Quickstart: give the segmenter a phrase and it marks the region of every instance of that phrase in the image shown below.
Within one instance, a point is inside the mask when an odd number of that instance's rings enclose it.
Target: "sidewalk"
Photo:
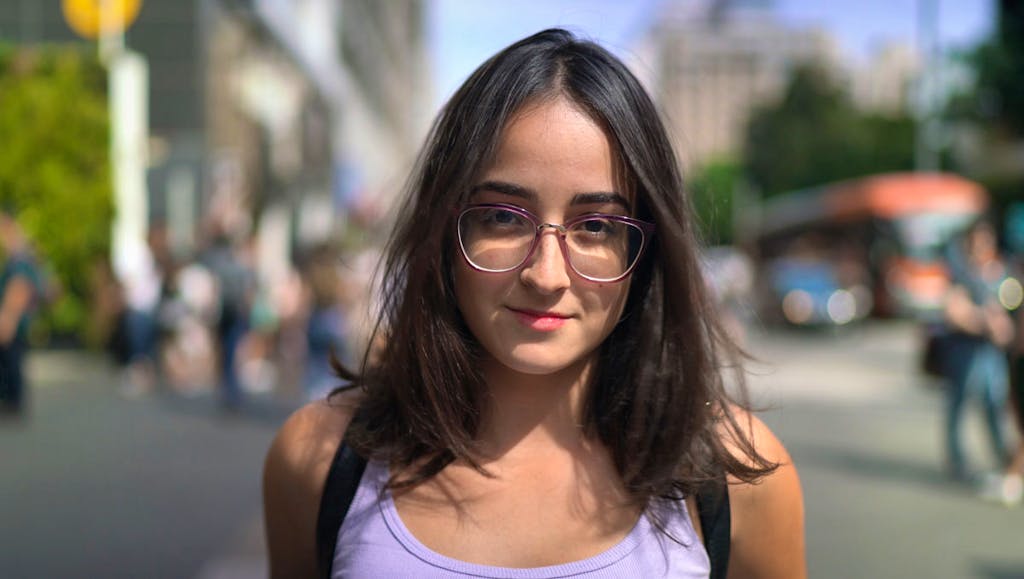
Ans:
[[[81,349],[34,349],[29,351],[27,358],[27,375],[31,378],[31,388],[49,388],[70,383],[95,385],[93,386],[115,385],[118,377],[117,368],[109,357],[102,353]]]
[[[79,350],[35,350],[28,356],[29,411],[24,418],[0,425],[0,455],[4,474],[0,479],[0,578],[13,579],[47,577],[117,577],[236,579],[267,576],[260,495],[261,462],[272,437],[290,409],[288,403],[268,397],[254,398],[240,415],[223,415],[212,393],[190,399],[161,391],[129,400],[120,395],[120,371],[102,354]]]
[[[244,579],[269,577],[269,569],[267,564],[261,511],[253,515],[253,519],[240,527],[236,536],[219,555],[206,561],[196,575],[196,579]]]

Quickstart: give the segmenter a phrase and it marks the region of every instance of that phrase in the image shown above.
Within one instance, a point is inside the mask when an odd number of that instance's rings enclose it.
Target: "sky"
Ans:
[[[514,41],[547,27],[561,26],[600,42],[620,55],[627,53],[633,43],[651,24],[664,0],[430,0],[429,33],[436,99],[440,103],[485,59]],[[917,24],[916,7],[919,0],[774,0],[775,10],[781,20],[799,26],[821,26],[835,35],[843,52],[851,58],[864,59],[878,44],[900,40],[913,43]],[[947,48],[970,45],[985,37],[993,27],[995,0],[934,0],[938,6],[939,44]]]

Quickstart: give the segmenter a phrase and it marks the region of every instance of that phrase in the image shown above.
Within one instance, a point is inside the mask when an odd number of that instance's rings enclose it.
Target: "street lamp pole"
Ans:
[[[115,214],[111,235],[111,260],[119,276],[131,275],[140,252],[144,252],[148,227],[148,192],[146,183],[148,136],[148,66],[143,56],[125,47],[125,30],[139,14],[142,0],[62,0],[64,16],[72,30],[85,38],[97,40],[99,58],[108,70],[108,105],[110,124],[110,156],[113,186]]]
[[[938,0],[917,0],[917,16],[918,48],[921,60],[921,67],[917,80],[916,93],[915,170],[919,172],[934,172],[940,169],[939,151],[942,127],[937,108],[937,97],[939,90],[939,74],[942,63],[937,34]]]

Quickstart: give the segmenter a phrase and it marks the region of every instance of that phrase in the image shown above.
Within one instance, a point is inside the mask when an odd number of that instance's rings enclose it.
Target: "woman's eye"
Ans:
[[[481,221],[484,225],[494,227],[519,227],[524,225],[526,221],[522,216],[513,211],[505,209],[493,208],[482,212],[481,216]]]
[[[519,220],[516,214],[507,210],[493,210],[489,220],[499,224],[511,224],[516,222]]]
[[[607,235],[612,233],[614,229],[614,224],[612,221],[604,219],[590,219],[581,223],[579,227],[586,233],[593,234]]]

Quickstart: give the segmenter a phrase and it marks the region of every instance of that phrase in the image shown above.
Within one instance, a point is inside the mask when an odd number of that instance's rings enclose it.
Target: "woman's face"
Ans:
[[[629,290],[629,279],[615,283],[592,282],[577,275],[565,261],[556,229],[545,228],[532,255],[520,268],[504,273],[481,272],[471,268],[461,256],[455,260],[454,273],[456,300],[467,325],[494,361],[514,371],[533,375],[550,374],[576,366],[582,369],[619,320]],[[578,215],[597,212],[629,216],[628,194],[615,186],[611,145],[599,126],[567,100],[560,98],[524,109],[506,126],[493,163],[477,179],[469,203],[501,203],[519,206],[536,215],[542,223],[561,224]]]

